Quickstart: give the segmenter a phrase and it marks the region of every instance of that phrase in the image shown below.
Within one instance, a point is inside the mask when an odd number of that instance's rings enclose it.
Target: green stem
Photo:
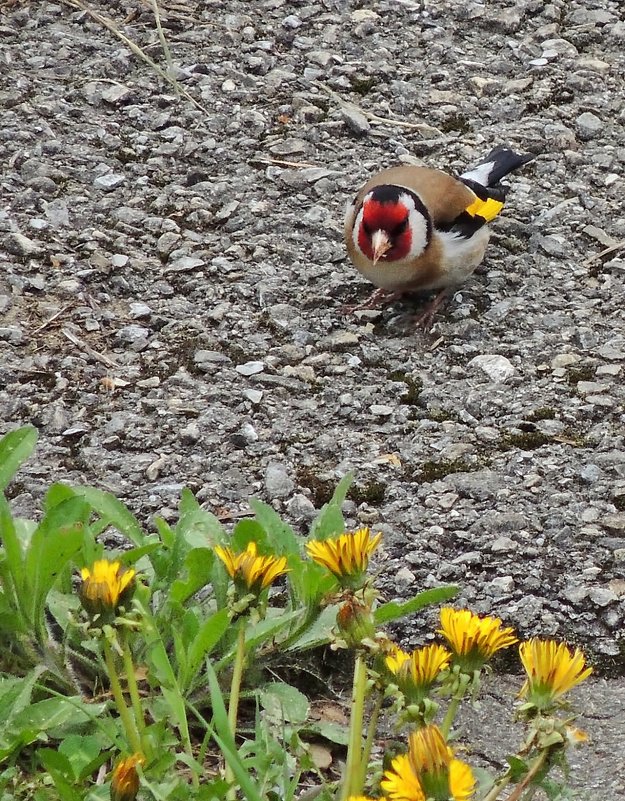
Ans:
[[[445,716],[440,728],[446,740],[448,739],[450,731],[456,716],[460,703],[464,697],[468,686],[471,680],[469,676],[465,674],[460,674],[458,688],[454,695],[451,699]]]
[[[500,794],[503,789],[510,783],[511,777],[510,771],[507,771],[504,775],[499,781],[495,783],[491,789],[487,794],[481,801],[496,801]]]
[[[549,753],[549,748],[542,750],[532,766],[508,797],[507,801],[518,801],[526,787],[528,786],[542,767]],[[511,771],[508,770],[481,801],[496,801],[502,790],[511,782]],[[536,788],[529,788],[533,796]]]
[[[228,722],[233,738],[237,737],[236,736],[240,690],[244,667],[245,657],[245,619],[241,619],[239,625],[238,637],[231,683],[228,711]],[[228,762],[226,762],[225,775],[226,781],[234,785],[234,774]],[[236,799],[236,787],[232,786],[227,795],[227,798],[232,800]]]
[[[142,753],[142,747],[138,732],[129,710],[125,702],[110,643],[104,638],[103,643],[105,660],[112,693],[121,719],[123,724],[128,742],[133,752],[138,753]]]
[[[367,777],[367,773],[369,766],[371,752],[377,731],[377,724],[384,699],[383,692],[378,692],[377,696],[369,721],[363,753],[362,752],[361,768],[360,787],[363,788]]]
[[[122,634],[122,655],[128,690],[130,697],[136,725],[143,746],[142,751],[145,756],[148,756],[148,744],[145,735],[145,723],[143,710],[140,698],[132,655],[128,641],[127,633]]]
[[[364,656],[358,651],[355,661],[352,695],[352,708],[350,722],[347,759],[341,797],[341,801],[345,801],[351,796],[358,796],[362,794],[362,737],[365,699],[367,683],[367,668]]]

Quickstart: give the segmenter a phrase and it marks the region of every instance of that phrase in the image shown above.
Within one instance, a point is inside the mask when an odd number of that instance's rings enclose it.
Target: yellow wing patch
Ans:
[[[495,218],[500,212],[504,206],[503,202],[490,198],[484,201],[477,197],[476,197],[475,201],[464,210],[473,217],[478,216],[482,217],[488,222]]]

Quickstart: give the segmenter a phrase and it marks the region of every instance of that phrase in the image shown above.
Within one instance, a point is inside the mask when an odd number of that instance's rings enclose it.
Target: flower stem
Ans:
[[[367,683],[367,668],[364,656],[358,651],[355,661],[352,695],[352,713],[351,711],[347,759],[341,797],[341,801],[345,801],[351,796],[358,796],[362,794],[363,777],[362,772],[362,738],[365,698]]]
[[[228,713],[228,720],[233,739],[236,735],[240,690],[243,673],[245,657],[245,619],[241,618],[239,625],[238,638],[231,683]],[[227,782],[234,784],[234,774],[229,764],[226,761],[225,776]],[[228,793],[227,798],[232,800],[236,799],[236,787],[232,786]]]
[[[126,632],[122,636],[122,655],[128,690],[131,701],[133,711],[137,730],[139,734],[143,746],[142,753],[147,756],[147,744],[145,734],[145,722],[143,710],[141,703],[132,655]]]
[[[110,644],[107,639],[103,639],[103,644],[105,661],[111,688],[118,712],[122,721],[128,742],[132,751],[136,753],[142,753],[142,747],[140,738],[135,724],[128,708],[125,702],[115,663],[114,656]]]
[[[456,716],[460,703],[466,694],[466,690],[471,679],[467,674],[460,674],[458,682],[458,688],[451,699],[445,716],[441,726],[441,731],[446,739],[448,739],[451,728]]]
[[[511,779],[511,774],[508,770],[501,779],[495,783],[488,793],[484,797],[481,801],[496,801],[496,800],[503,789],[509,784]]]
[[[364,749],[362,754],[361,765],[360,788],[364,787],[365,782],[369,765],[370,757],[373,744],[377,730],[377,725],[384,698],[383,692],[378,692],[374,707],[371,713],[368,726]]]
[[[517,785],[513,791],[508,797],[507,801],[519,801],[524,791],[531,783],[536,776],[543,767],[549,753],[549,748],[545,748],[536,759],[534,763],[522,780]]]

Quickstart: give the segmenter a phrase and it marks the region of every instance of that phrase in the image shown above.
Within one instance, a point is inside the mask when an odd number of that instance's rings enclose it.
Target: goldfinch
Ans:
[[[490,234],[487,223],[494,219],[502,209],[508,187],[500,183],[501,178],[534,158],[531,154],[520,155],[505,147],[497,147],[474,167],[457,178],[435,169],[406,165],[383,170],[367,182],[347,209],[344,233],[347,250],[351,260],[361,274],[379,288],[366,303],[356,308],[372,308],[386,295],[390,301],[408,290],[442,290],[418,321],[428,326],[450,289],[464,282],[482,261]]]

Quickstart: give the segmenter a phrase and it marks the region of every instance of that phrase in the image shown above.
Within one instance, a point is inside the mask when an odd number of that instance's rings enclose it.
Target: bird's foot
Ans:
[[[427,304],[422,313],[417,316],[414,321],[417,327],[421,328],[426,333],[431,330],[434,319],[439,308],[447,302],[451,296],[452,292],[446,288],[439,292],[431,302]]]
[[[350,314],[359,311],[370,310],[382,308],[402,297],[404,293],[379,288],[372,293],[368,299],[359,304],[353,305],[346,305],[341,310],[346,314]]]

